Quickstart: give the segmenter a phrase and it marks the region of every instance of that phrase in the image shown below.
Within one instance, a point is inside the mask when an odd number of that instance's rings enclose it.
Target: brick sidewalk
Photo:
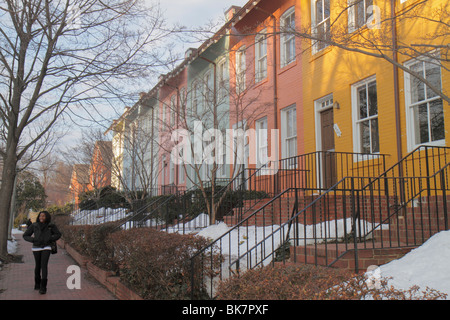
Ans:
[[[64,249],[58,248],[58,254],[51,255],[49,263],[47,294],[42,295],[36,290],[34,290],[34,258],[31,249],[32,244],[23,240],[22,234],[16,234],[15,237],[18,244],[16,255],[23,255],[22,263],[12,263],[3,265],[0,275],[0,300],[116,300],[113,294],[100,284],[92,277],[88,273],[86,269],[81,268],[81,289],[68,289],[66,283],[67,279],[71,274],[66,273],[68,265],[76,265],[76,263],[67,253]]]

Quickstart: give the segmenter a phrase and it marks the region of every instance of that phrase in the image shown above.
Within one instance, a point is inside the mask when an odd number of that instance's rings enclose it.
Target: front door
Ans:
[[[333,107],[322,112],[321,113],[321,145],[322,149],[321,156],[322,167],[321,165],[322,188],[327,189],[334,185],[337,181],[336,168],[336,156],[334,152],[335,151],[334,130],[333,126],[334,122]]]

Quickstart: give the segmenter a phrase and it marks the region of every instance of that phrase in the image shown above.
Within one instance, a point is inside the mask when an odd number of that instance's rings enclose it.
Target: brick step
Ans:
[[[244,200],[244,207],[240,210],[238,209],[234,210],[233,215],[224,216],[223,221],[228,225],[233,225],[237,223],[237,215],[242,214],[242,220],[247,218],[257,212],[249,221],[249,224],[253,224],[261,226],[271,224],[272,222],[276,224],[282,223],[286,221],[290,218],[294,204],[293,198],[279,198],[274,201],[273,204],[265,205],[273,199],[267,199],[248,200]],[[264,209],[260,210],[263,206],[267,206]]]
[[[344,268],[351,270],[355,270],[355,252],[353,244],[329,244],[327,245],[321,244],[316,246],[312,245],[302,246],[291,246],[290,251],[290,256],[287,262],[301,264],[315,264],[325,266],[332,264],[333,267]],[[404,248],[389,248],[388,243],[374,242],[357,243],[358,267],[360,271],[365,270],[372,265],[381,265],[400,258],[412,250],[415,246]],[[342,256],[335,262],[334,262],[338,256]]]

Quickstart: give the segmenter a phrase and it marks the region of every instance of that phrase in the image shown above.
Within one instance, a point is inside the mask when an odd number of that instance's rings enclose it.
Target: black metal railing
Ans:
[[[385,172],[385,159],[379,155],[363,155],[367,158],[358,162],[358,155],[350,153],[341,160],[335,158],[334,163],[345,169],[336,177],[343,177],[330,186],[326,185],[326,174],[317,172],[326,153],[318,153],[296,157],[295,161],[291,160],[291,168],[303,170],[301,176],[304,182],[314,182],[295,185],[286,189],[249,215],[245,217],[226,233],[211,243],[210,247],[204,248],[200,253],[219,253],[224,256],[224,264],[218,269],[210,270],[212,266],[202,265],[202,261],[196,261],[201,254],[192,256],[191,264],[196,266],[196,272],[201,272],[212,298],[217,282],[235,273],[279,260],[337,266],[341,263],[349,263],[343,259],[351,252],[355,270],[358,270],[358,250],[369,248],[400,247],[414,246],[418,244],[417,239],[427,239],[430,233],[448,227],[446,201],[447,203],[448,169],[440,169],[447,160],[448,152],[446,148],[419,147]],[[408,211],[421,217],[407,217],[405,221],[400,214]],[[310,170],[300,165],[299,158],[311,164]],[[416,176],[398,176],[399,172],[407,172]],[[416,224],[410,219],[419,219],[422,224]],[[424,201],[424,195],[433,200],[433,204],[428,200]],[[424,206],[428,211],[428,219],[424,215]],[[439,209],[444,213],[439,215]]]

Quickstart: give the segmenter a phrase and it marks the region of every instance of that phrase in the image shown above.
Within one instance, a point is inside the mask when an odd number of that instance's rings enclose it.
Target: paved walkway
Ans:
[[[58,248],[58,254],[51,255],[49,263],[47,293],[43,295],[34,289],[34,258],[31,249],[32,244],[23,240],[22,234],[16,234],[15,237],[18,244],[16,255],[23,255],[22,263],[10,263],[2,266],[0,273],[0,300],[118,300],[109,291],[88,274],[87,269],[81,268],[81,289],[68,289],[66,282],[68,278],[73,273],[67,273],[68,266],[77,264],[64,249]]]

